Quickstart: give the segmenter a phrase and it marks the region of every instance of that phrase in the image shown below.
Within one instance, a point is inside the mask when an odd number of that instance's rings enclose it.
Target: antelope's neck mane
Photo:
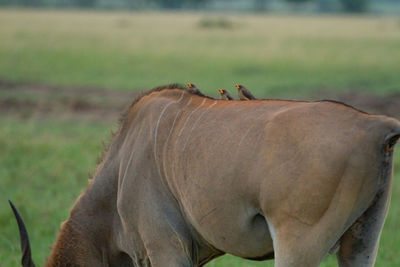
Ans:
[[[87,249],[85,246],[87,242],[75,231],[68,221],[63,223],[59,233],[58,233],[56,241],[52,248],[52,252],[50,256],[46,262],[46,266],[50,267],[55,266],[79,266],[79,263],[84,263],[87,255]]]
[[[205,95],[200,92],[201,91],[191,89],[184,86],[180,84],[168,84],[170,85],[165,85],[156,87],[150,90],[144,91],[139,94],[122,114],[119,120],[121,127],[124,123],[127,117],[132,109],[136,103],[140,101],[142,98],[155,92],[158,92],[166,90],[176,90],[176,89],[188,92],[188,93],[211,99],[215,99],[213,98]]]

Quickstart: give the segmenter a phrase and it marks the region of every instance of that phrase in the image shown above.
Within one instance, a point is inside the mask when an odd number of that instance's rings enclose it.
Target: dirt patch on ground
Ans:
[[[24,119],[43,117],[56,117],[62,119],[79,119],[109,123],[116,120],[122,112],[137,95],[138,91],[114,91],[98,88],[80,88],[54,87],[41,85],[19,84],[2,81],[0,80],[0,116],[11,115],[16,115]]]
[[[131,103],[138,93],[137,91],[115,91],[98,88],[78,88],[54,87],[41,85],[21,84],[13,83],[0,80],[0,116],[13,115],[28,119],[31,118],[53,117],[59,119],[74,119],[87,120],[108,123],[116,121],[122,111]],[[331,99],[340,101],[372,114],[382,114],[400,119],[400,93],[386,96],[380,96],[358,92],[344,93],[336,94],[319,92],[310,98],[314,100],[325,99]]]

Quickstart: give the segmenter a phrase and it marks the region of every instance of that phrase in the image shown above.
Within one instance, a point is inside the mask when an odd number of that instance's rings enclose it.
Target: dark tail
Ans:
[[[31,254],[30,242],[29,241],[28,233],[22,218],[18,211],[11,201],[9,199],[9,203],[14,213],[16,220],[18,224],[20,236],[21,248],[22,254],[22,258],[21,262],[23,267],[35,267],[35,265],[32,259]]]
[[[385,148],[386,152],[392,151],[397,141],[399,140],[400,136],[400,127],[398,127],[390,133],[389,133],[385,139]]]

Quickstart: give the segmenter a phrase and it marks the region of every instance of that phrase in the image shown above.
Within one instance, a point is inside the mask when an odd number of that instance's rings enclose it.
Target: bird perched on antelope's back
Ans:
[[[230,95],[228,91],[223,89],[219,89],[218,91],[219,91],[221,95],[221,99],[226,100],[234,100],[234,98]]]
[[[235,85],[235,86],[238,90],[238,95],[241,101],[242,100],[254,100],[256,99],[248,89],[242,85]]]
[[[195,93],[200,93],[201,94],[200,90],[199,90],[195,84],[191,83],[187,83],[187,86],[191,89],[193,89],[191,90]]]

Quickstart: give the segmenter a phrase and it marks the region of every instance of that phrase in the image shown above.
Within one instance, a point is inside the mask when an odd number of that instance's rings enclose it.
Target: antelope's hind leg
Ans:
[[[345,245],[348,241],[343,235],[354,223],[367,208],[371,207],[370,212],[375,213],[380,219],[375,223],[371,220],[366,220],[377,229],[377,236],[371,239],[375,240],[378,239],[380,230],[385,216],[378,214],[385,213],[385,209],[390,190],[384,192],[379,200],[376,199],[377,195],[368,184],[374,185],[368,179],[373,180],[373,176],[358,180],[357,175],[350,171],[342,176],[333,196],[324,212],[319,215],[319,219],[314,219],[314,221],[307,221],[307,217],[303,216],[301,212],[293,213],[283,212],[279,210],[275,213],[279,216],[272,216],[270,222],[275,231],[274,246],[276,262],[276,267],[287,267],[291,266],[306,267],[314,267],[319,265],[323,258],[335,245],[337,241],[343,237],[342,241]],[[349,259],[348,255],[353,255],[353,252],[345,252],[344,247],[339,250],[340,259]],[[372,206],[370,204],[374,199],[378,201]],[[361,266],[351,264],[341,266]],[[302,209],[306,210],[307,206]]]
[[[378,249],[380,236],[389,207],[391,187],[390,181],[387,185],[378,192],[372,204],[343,235],[340,241],[340,248],[337,255],[339,266],[349,266],[354,267],[365,266],[374,266]]]
[[[372,204],[350,227],[346,225],[346,218],[350,216],[345,216],[340,219],[338,211],[345,211],[344,207],[333,205],[326,215],[324,219],[321,218],[320,222],[314,225],[310,225],[304,224],[297,220],[288,217],[286,225],[280,225],[276,230],[274,243],[275,257],[275,267],[309,267],[318,266],[324,257],[340,238],[340,247],[337,255],[339,266],[348,267],[361,267],[373,266],[375,261],[378,248],[380,235],[389,205],[391,188],[389,183],[376,194]],[[343,235],[344,228],[346,230]]]

